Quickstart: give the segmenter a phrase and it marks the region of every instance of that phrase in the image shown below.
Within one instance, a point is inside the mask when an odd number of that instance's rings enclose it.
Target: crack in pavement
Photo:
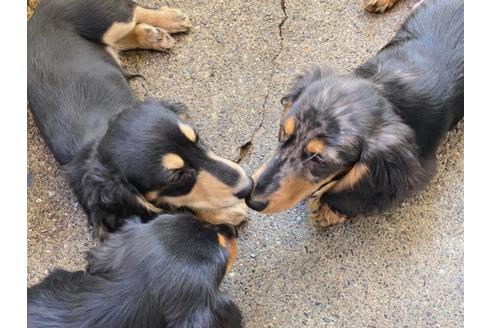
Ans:
[[[273,77],[275,73],[277,65],[276,61],[280,55],[283,50],[283,32],[282,28],[284,24],[288,18],[286,10],[285,0],[280,0],[280,6],[284,16],[278,25],[278,31],[280,39],[280,44],[278,52],[274,55],[271,61],[272,67],[269,77],[267,92],[264,98],[261,113],[260,111],[261,120],[258,126],[254,130],[252,135],[249,140],[239,147],[239,155],[233,160],[237,163],[241,163],[245,161],[249,161],[250,157],[252,153],[253,147],[258,131],[263,127],[266,115],[266,104],[271,92],[272,83]]]

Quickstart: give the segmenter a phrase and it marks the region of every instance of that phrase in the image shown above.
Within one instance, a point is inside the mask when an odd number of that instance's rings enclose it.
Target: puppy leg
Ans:
[[[310,211],[309,218],[313,225],[319,228],[325,228],[331,225],[346,222],[347,216],[340,213],[332,210],[327,203],[320,202],[319,198],[309,200],[308,206]]]
[[[166,30],[164,29],[143,23],[138,23],[133,30],[124,37],[116,42],[113,47],[118,50],[141,49],[149,49],[162,51],[170,48],[174,46],[176,42]]]
[[[192,26],[187,16],[178,9],[163,7],[159,9],[149,9],[136,5],[132,10],[127,21],[115,21],[104,33],[102,40],[105,44],[120,50],[133,49],[153,49],[160,50],[172,47],[175,43],[169,34],[188,31]]]
[[[135,18],[138,23],[144,23],[158,27],[162,28],[171,34],[181,32],[185,32],[191,28],[191,24],[187,15],[182,12],[178,9],[166,7],[162,7],[159,9],[150,9],[139,6],[135,7]]]
[[[201,220],[214,224],[225,224],[238,225],[247,220],[247,207],[245,203],[241,202],[234,206],[226,208],[211,210],[195,210],[196,216]]]
[[[392,8],[394,5],[398,0],[364,0],[364,9],[369,12],[372,13],[381,13],[388,9]]]

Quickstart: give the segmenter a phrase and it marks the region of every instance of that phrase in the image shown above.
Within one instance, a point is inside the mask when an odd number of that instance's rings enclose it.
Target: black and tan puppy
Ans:
[[[324,226],[343,221],[347,218],[384,209],[424,186],[434,173],[436,151],[442,138],[464,116],[464,105],[463,0],[427,0],[417,7],[391,41],[374,57],[349,74],[339,75],[328,69],[314,68],[301,77],[293,89],[282,101],[285,111],[281,124],[280,144],[270,160],[254,174],[255,187],[247,202],[251,208],[266,213],[284,211],[310,195],[311,216],[317,224]]]
[[[184,105],[160,101],[139,102],[132,93],[118,60],[117,51],[139,48],[161,50],[174,46],[174,40],[169,34],[189,30],[189,19],[179,10],[170,8],[152,9],[144,8],[129,0],[43,0],[28,24],[28,97],[35,121],[44,139],[59,162],[64,165],[79,201],[88,215],[91,224],[113,231],[121,225],[124,218],[134,215],[144,217],[161,212],[163,208],[185,206],[195,210],[202,219],[215,223],[238,223],[245,218],[246,208],[242,200],[252,187],[251,180],[237,164],[215,155],[200,141],[196,129],[178,116]]]
[[[89,252],[86,271],[70,272],[60,269],[54,270],[40,283],[28,289],[28,327],[100,328],[148,328],[181,327],[212,328],[241,327],[241,313],[229,296],[220,290],[219,286],[226,272],[230,271],[237,255],[236,229],[228,225],[210,225],[199,222],[190,214],[162,215],[147,224],[130,221],[121,228],[121,232],[113,233],[100,249]]]

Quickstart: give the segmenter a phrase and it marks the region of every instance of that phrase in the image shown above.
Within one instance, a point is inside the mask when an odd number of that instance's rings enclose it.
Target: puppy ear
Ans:
[[[97,158],[89,158],[72,164],[66,167],[67,172],[71,178],[71,184],[82,206],[89,218],[89,224],[95,227],[95,233],[104,234],[106,230],[111,232],[117,230],[123,222],[123,219],[133,215],[138,215],[142,216],[159,213],[161,210],[155,207],[142,197],[130,183],[120,174],[111,170],[105,166]]]
[[[432,175],[432,171],[428,165],[422,165],[415,142],[414,132],[406,125],[400,122],[395,122],[381,128],[377,134],[368,140],[361,154],[360,161],[355,164],[349,172],[342,177],[332,190],[336,192],[351,190],[355,190],[360,193],[368,195],[366,207],[376,207],[382,211],[386,206],[407,196],[427,183]]]
[[[281,102],[283,109],[283,114],[289,111],[292,105],[300,96],[309,85],[317,81],[334,74],[334,72],[331,68],[327,67],[317,66],[313,66],[300,75],[298,75],[294,86],[288,94],[281,98]]]

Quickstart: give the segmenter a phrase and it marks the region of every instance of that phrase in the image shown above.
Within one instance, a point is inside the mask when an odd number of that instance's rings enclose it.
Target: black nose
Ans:
[[[253,188],[253,182],[251,178],[249,178],[249,180],[248,185],[237,193],[235,195],[237,198],[242,199],[248,196],[251,192]]]
[[[247,205],[252,209],[256,211],[260,212],[266,208],[268,204],[268,201],[260,200],[254,200],[250,198],[252,197],[247,197],[246,200],[245,199]]]

